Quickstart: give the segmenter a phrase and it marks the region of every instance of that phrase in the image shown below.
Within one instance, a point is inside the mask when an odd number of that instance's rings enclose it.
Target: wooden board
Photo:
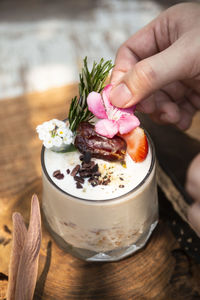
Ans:
[[[43,237],[40,255],[38,279],[34,299],[62,300],[67,299],[119,299],[123,300],[134,299],[144,300],[149,299],[161,300],[180,299],[200,299],[200,267],[181,250],[164,219],[159,224],[145,249],[126,259],[116,263],[87,263],[75,258],[59,249],[43,225]],[[41,179],[40,156],[41,144],[37,137],[35,130],[36,126],[44,121],[54,118],[62,119],[66,117],[69,100],[77,93],[77,86],[73,85],[40,93],[36,93],[15,99],[0,101],[0,135],[1,139],[0,156],[1,171],[0,176],[0,300],[4,299],[6,290],[9,259],[12,235],[12,225],[11,216],[14,211],[20,212],[28,223],[31,197],[33,193],[37,193],[41,202],[41,194],[42,186]]]

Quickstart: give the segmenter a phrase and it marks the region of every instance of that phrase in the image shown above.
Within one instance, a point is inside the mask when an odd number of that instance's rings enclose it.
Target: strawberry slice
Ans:
[[[128,153],[135,162],[141,162],[146,158],[148,151],[148,143],[147,138],[144,131],[141,127],[138,127],[136,128],[127,134],[121,136],[126,141],[127,145],[127,151]]]

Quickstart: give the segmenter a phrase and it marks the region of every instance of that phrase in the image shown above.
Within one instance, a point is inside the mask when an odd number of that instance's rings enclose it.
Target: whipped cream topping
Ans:
[[[76,182],[72,176],[68,172],[73,170],[76,165],[81,163],[79,159],[80,155],[79,151],[67,153],[57,153],[47,149],[45,149],[44,154],[44,163],[48,174],[51,179],[60,189],[69,194],[73,196],[87,200],[104,200],[113,199],[121,196],[129,192],[139,185],[144,178],[147,174],[150,168],[151,164],[152,155],[150,147],[146,158],[143,162],[135,163],[127,153],[125,158],[126,166],[125,166],[120,162],[110,162],[99,159],[91,158],[98,164],[100,173],[102,178],[110,177],[110,182],[106,185],[98,185],[93,187],[88,181],[88,179],[86,178],[82,189],[77,189]],[[64,178],[58,179],[52,175],[56,170],[60,170],[60,173],[64,175]]]

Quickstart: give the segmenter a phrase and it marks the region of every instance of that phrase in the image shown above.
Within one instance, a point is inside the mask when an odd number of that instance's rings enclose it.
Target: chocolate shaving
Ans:
[[[101,176],[101,173],[98,171],[94,173],[93,176],[97,176],[97,177]]]
[[[87,165],[91,160],[92,156],[91,152],[87,151],[86,151],[83,156],[83,160]]]
[[[80,169],[80,165],[79,164],[75,166],[75,167],[71,172],[71,176],[75,177],[73,176],[77,175],[77,173],[78,173]]]
[[[97,178],[91,177],[88,179],[89,184],[90,183],[94,181],[95,180],[99,180]]]
[[[82,184],[85,182],[84,178],[89,178],[88,181],[92,186],[96,186],[100,184],[100,182],[98,178],[99,176],[100,178],[101,174],[98,170],[99,168],[97,163],[96,165],[94,161],[91,161],[91,156],[90,152],[86,152],[85,154],[80,156],[79,158],[82,159],[82,163],[81,166],[79,165],[76,166],[71,173],[71,175],[75,174],[74,177],[75,182],[76,180],[76,187],[79,188],[83,188]],[[79,177],[78,175],[79,173]]]
[[[99,184],[98,180],[92,180],[91,183],[92,186],[94,187],[98,185]]]
[[[83,184],[84,183],[84,179],[82,177],[78,176],[74,176],[74,180]]]
[[[98,164],[95,164],[94,167],[91,168],[91,172],[94,173],[98,171]]]
[[[53,176],[57,179],[59,179],[59,180],[64,178],[64,174],[61,173],[60,170],[57,170],[53,172]]]
[[[56,178],[59,179],[59,180],[64,178],[64,174],[61,174],[61,173],[57,175]]]
[[[70,170],[68,168],[66,171],[67,174],[70,174]]]
[[[53,172],[53,176],[55,177],[60,174],[61,174],[60,170],[57,170]]]
[[[83,188],[82,184],[80,182],[76,182],[76,187],[79,189]]]
[[[79,171],[80,177],[84,178],[91,177],[92,173],[91,170],[83,170],[85,169]]]
[[[83,162],[82,164],[82,168],[86,169],[91,168],[93,168],[95,164],[95,162],[93,161],[91,161],[88,163]]]
[[[103,185],[108,185],[109,184],[111,180],[108,178],[108,179],[103,181],[102,184]]]

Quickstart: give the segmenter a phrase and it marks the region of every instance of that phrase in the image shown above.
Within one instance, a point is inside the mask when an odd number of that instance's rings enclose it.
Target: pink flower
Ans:
[[[111,85],[108,85],[103,89],[102,94],[95,92],[91,92],[88,96],[87,100],[88,108],[97,118],[102,119],[97,122],[95,126],[96,132],[103,136],[111,138],[118,133],[125,134],[131,131],[140,125],[140,121],[138,119],[133,113],[134,108],[123,109],[113,106],[109,100],[109,94],[112,87]]]

